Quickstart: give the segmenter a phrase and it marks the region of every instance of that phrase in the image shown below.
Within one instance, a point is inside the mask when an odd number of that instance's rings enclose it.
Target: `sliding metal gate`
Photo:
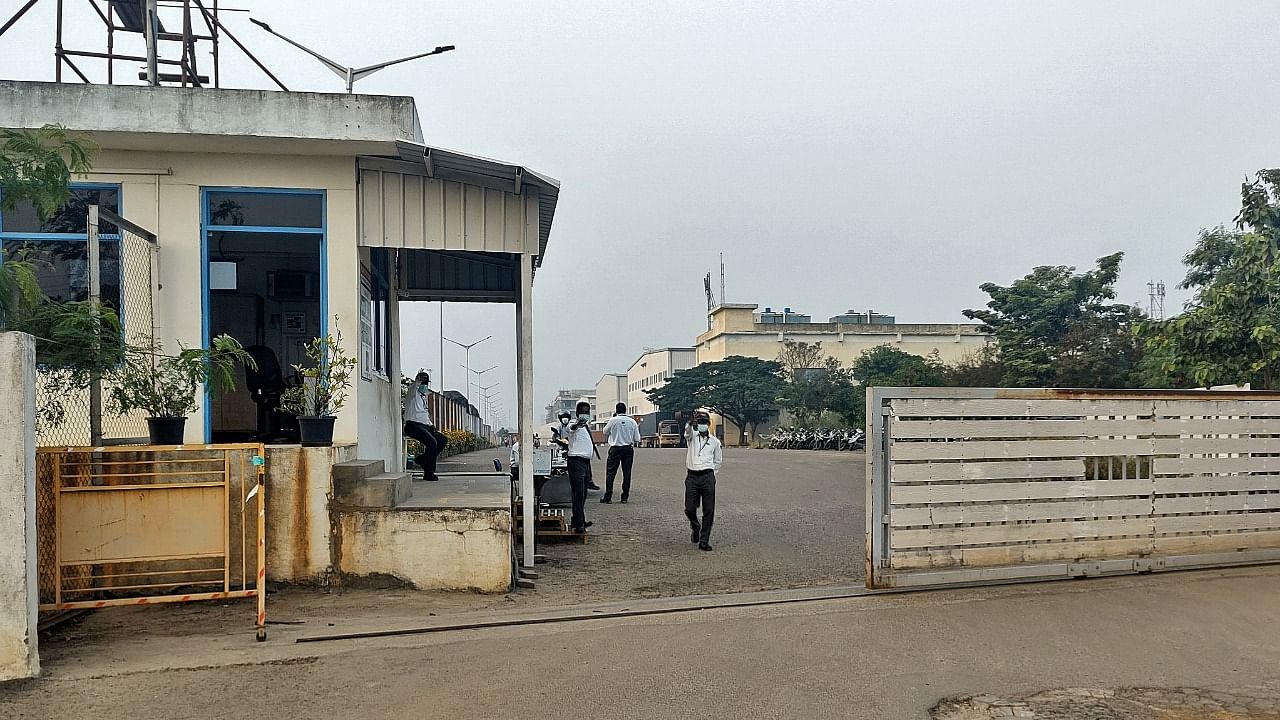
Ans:
[[[1021,389],[875,388],[868,390],[867,584],[874,588],[1074,577],[1280,561],[1280,394],[1197,391],[1132,392]]]
[[[255,621],[259,639],[265,639],[265,452],[261,444],[227,444],[223,445],[38,448],[37,453],[37,519],[40,610],[47,611],[237,598],[257,599]]]

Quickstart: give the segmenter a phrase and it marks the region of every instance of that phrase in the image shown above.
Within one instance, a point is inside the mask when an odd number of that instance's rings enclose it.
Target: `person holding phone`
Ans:
[[[697,410],[693,414],[686,428],[685,437],[687,443],[685,491],[685,513],[691,526],[691,542],[696,543],[699,550],[709,551],[713,549],[709,542],[715,511],[716,474],[723,462],[723,450],[719,439],[710,434],[710,416],[705,410]],[[699,505],[702,511],[701,521],[698,516]]]
[[[428,405],[430,374],[420,368],[404,402],[403,417],[404,421],[403,434],[419,442],[423,448],[414,458],[415,462],[424,474],[424,480],[437,482],[436,465],[438,456],[448,444],[448,438],[435,428]]]
[[[572,504],[571,529],[578,534],[583,534],[592,523],[585,520],[585,508],[586,492],[589,486],[594,486],[591,477],[591,457],[596,450],[588,423],[590,419],[591,405],[587,400],[580,400],[576,407],[576,419],[561,430],[558,440],[566,449],[568,472],[572,495]]]

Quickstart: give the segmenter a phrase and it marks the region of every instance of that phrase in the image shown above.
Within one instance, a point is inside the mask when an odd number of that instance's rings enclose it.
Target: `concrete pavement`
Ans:
[[[373,640],[292,645],[279,632],[263,647],[240,635],[241,653],[186,658],[202,669],[146,671],[122,656],[112,665],[99,658],[65,656],[46,680],[0,689],[0,718],[182,717],[239,718],[252,715],[349,718],[355,713],[400,717],[495,718],[924,718],[941,698],[970,694],[1016,696],[1062,687],[1193,687],[1250,697],[1280,697],[1280,568],[1269,567],[883,596],[568,623],[474,630]],[[152,657],[181,657],[159,640],[150,648]]]

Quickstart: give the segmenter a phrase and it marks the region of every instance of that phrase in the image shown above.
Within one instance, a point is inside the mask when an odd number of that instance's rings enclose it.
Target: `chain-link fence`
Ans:
[[[69,261],[62,257],[56,266],[67,273],[66,281],[78,300],[96,299],[119,312],[124,339],[130,345],[148,346],[155,331],[155,294],[157,278],[158,244],[154,234],[106,209],[90,205],[88,212],[88,238],[82,252],[79,246],[69,249],[78,255]],[[100,401],[107,394],[100,381],[93,387],[66,392],[60,388],[58,368],[39,368],[37,380],[37,406],[43,408],[55,403],[61,405],[61,422],[51,422],[46,415],[38,425],[37,440],[39,446],[84,446],[144,439],[148,436],[146,418],[142,413],[116,415]]]

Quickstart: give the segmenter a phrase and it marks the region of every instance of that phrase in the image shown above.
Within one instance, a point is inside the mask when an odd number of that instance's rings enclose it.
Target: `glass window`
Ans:
[[[312,194],[236,191],[217,191],[208,193],[208,226],[241,226],[319,228],[323,226],[323,195]]]
[[[87,215],[89,205],[95,204],[119,212],[120,192],[119,187],[72,185],[68,202],[42,223],[30,202],[19,202],[14,209],[0,213],[0,259],[8,261],[26,261],[34,266],[43,292],[55,301],[83,301],[89,299],[88,284]],[[121,276],[118,227],[105,223],[100,223],[100,298],[103,303],[119,310]]]
[[[6,211],[0,219],[0,231],[9,234],[57,233],[86,234],[88,206],[94,204],[119,212],[119,189],[112,187],[73,187],[67,203],[46,220],[40,221],[33,205],[28,201],[20,201],[13,210]],[[104,223],[100,228],[100,235],[117,234],[119,229]]]
[[[366,375],[374,374],[389,378],[391,365],[390,358],[389,302],[388,263],[389,253],[383,247],[370,250],[370,273],[362,282],[361,334],[362,362]]]
[[[3,260],[8,261],[23,261],[31,263],[35,268],[42,291],[54,301],[84,301],[89,299],[88,284],[89,275],[87,242],[75,240],[6,240],[3,244]],[[100,298],[103,304],[119,309],[121,272],[119,260],[119,242],[100,242]]]

